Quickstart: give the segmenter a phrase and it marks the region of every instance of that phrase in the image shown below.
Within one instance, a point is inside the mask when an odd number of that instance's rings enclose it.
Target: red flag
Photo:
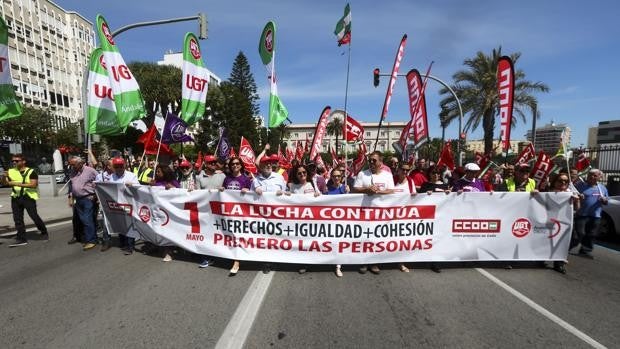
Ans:
[[[229,158],[233,157],[237,157],[237,155],[234,149],[234,147],[231,147],[229,155]]]
[[[308,153],[309,151],[309,146],[310,146],[308,137],[308,133],[306,133],[306,138],[304,148],[304,154]]]
[[[287,147],[286,152],[288,162],[290,163],[294,160],[295,156],[294,151],[291,149]]]
[[[287,169],[291,168],[291,164],[290,162],[281,152],[280,146],[278,146],[278,150],[277,153],[279,161],[279,166],[282,168]]]
[[[532,170],[530,177],[536,181],[537,185],[545,178],[549,175],[553,167],[553,162],[552,164],[551,158],[542,151],[540,151],[536,162]]]
[[[325,164],[323,160],[322,159],[321,155],[319,153],[314,160],[314,161],[317,166],[325,168]]]
[[[514,87],[514,68],[512,60],[506,56],[502,56],[498,62],[497,74],[499,103],[500,107],[500,138],[502,142],[502,151],[507,152],[510,147],[510,134],[513,109]]]
[[[356,141],[362,141],[364,137],[364,130],[363,126],[359,122],[349,115],[347,113],[346,117],[346,121],[343,126],[343,134],[347,136],[345,136],[347,142]]]
[[[138,137],[136,143],[140,143],[145,144],[150,141],[155,139],[157,134],[157,130],[155,124],[153,124],[148,130]]]
[[[522,163],[527,163],[536,156],[536,154],[532,143],[529,143],[521,152],[518,156],[515,162],[515,165],[518,165]]]
[[[197,157],[197,159],[194,165],[196,169],[197,167],[198,169],[202,167],[203,159],[202,153],[203,152],[199,151]]]
[[[310,159],[314,159],[321,151],[324,135],[325,137],[328,122],[328,118],[331,112],[331,106],[326,106],[323,110],[319,118],[314,134],[309,156]]]
[[[158,150],[160,154],[166,154],[164,155],[174,156],[174,153],[167,144],[163,143],[162,143],[160,148],[160,142],[154,139],[149,142],[144,144],[145,150],[145,154],[149,155],[153,155],[157,154]]]
[[[397,79],[398,72],[404,53],[404,48],[407,40],[407,36],[408,35],[404,34],[401,40],[394,63],[389,84],[387,90],[382,111],[381,118],[384,119],[387,117],[388,111],[389,106],[395,83]]]
[[[575,165],[575,166],[579,173],[586,169],[590,166],[590,162],[588,158],[586,156],[585,152],[581,151],[581,153],[579,153],[577,161]]]
[[[449,141],[445,143],[443,148],[439,159],[437,163],[437,167],[439,168],[442,164],[447,166],[451,171],[455,169],[454,157],[452,153],[451,146],[451,141],[450,143]]]
[[[355,176],[359,173],[365,164],[366,160],[366,151],[367,151],[365,142],[362,142],[358,147],[358,153],[356,157],[352,162],[350,170],[352,175]]]
[[[249,142],[242,136],[240,145],[239,156],[244,165],[245,169],[255,174],[257,173],[257,169],[255,165],[255,158],[256,160],[255,154]]]
[[[484,169],[488,164],[490,160],[490,155],[477,152],[475,152],[475,163],[478,164],[481,169]]]
[[[298,141],[297,144],[295,154],[295,159],[298,159],[296,160],[301,161],[303,157],[304,153],[304,151],[303,146],[301,141]]]
[[[335,167],[338,165],[338,159],[337,155],[334,150],[330,144],[330,151],[332,159],[332,166]]]
[[[414,129],[414,143],[418,146],[429,138],[427,115],[425,97],[425,89],[427,80],[426,76],[423,83],[420,74],[416,69],[412,69],[407,73],[406,77],[409,96],[409,103],[411,119],[411,125]],[[430,72],[432,66],[432,62],[428,69],[427,76]],[[404,149],[405,144],[401,144]]]

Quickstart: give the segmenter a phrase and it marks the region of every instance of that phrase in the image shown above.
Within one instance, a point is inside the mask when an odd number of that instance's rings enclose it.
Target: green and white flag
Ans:
[[[96,19],[98,35],[105,62],[114,99],[119,126],[124,130],[134,120],[139,119],[145,116],[146,112],[143,99],[137,82],[127,66],[116,45],[106,21],[101,15],[97,15]]]
[[[197,37],[192,33],[187,33],[184,40],[183,63],[182,100],[182,109],[181,118],[189,125],[198,121],[204,116],[209,77],[208,71],[204,66]]]
[[[259,52],[262,61],[268,72],[268,78],[270,82],[269,118],[268,127],[272,128],[277,127],[287,119],[288,115],[288,111],[278,96],[275,68],[275,24],[271,21],[265,25],[259,43]]]
[[[87,131],[89,134],[110,135],[117,135],[125,132],[120,126],[116,113],[116,108],[108,74],[105,67],[103,52],[101,48],[95,48],[90,55],[88,83],[88,115],[87,113],[88,127]]]
[[[11,71],[8,52],[8,29],[2,17],[0,17],[0,121],[16,117],[22,114],[22,110],[21,105],[17,99],[11,77]]]
[[[351,40],[351,16],[350,5],[347,3],[344,10],[344,14],[337,23],[334,33],[337,37],[338,42],[338,46],[345,44],[349,44]]]

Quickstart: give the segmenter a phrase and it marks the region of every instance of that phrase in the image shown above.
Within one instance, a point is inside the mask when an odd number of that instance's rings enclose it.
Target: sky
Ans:
[[[620,109],[613,104],[620,100],[620,69],[615,65],[620,52],[620,1],[535,0],[508,1],[458,0],[422,1],[418,0],[351,0],[352,36],[347,111],[359,121],[379,122],[389,78],[383,77],[378,88],[373,87],[373,68],[389,75],[402,34],[408,34],[408,39],[400,69],[403,74],[414,68],[422,72],[434,61],[431,74],[451,84],[454,72],[464,69],[463,61],[480,51],[486,54],[501,46],[503,54],[522,53],[514,68],[525,71],[527,81],[542,82],[550,86],[550,92],[537,94],[541,116],[536,125],[567,123],[572,129],[572,147],[587,143],[587,129],[603,121],[620,119]],[[214,1],[210,0],[141,0],[100,2],[79,0],[55,0],[65,10],[76,11],[93,23],[98,12],[104,16],[112,30],[131,23],[191,16],[203,11],[208,17],[208,39],[201,41],[203,59],[207,67],[222,79],[228,79],[235,58],[241,50],[248,59],[259,91],[261,114],[267,115],[269,92],[267,74],[258,54],[258,42],[264,25],[271,19],[276,23],[275,67],[278,78],[278,91],[293,123],[315,123],[326,104],[335,109],[344,109],[348,46],[338,47],[333,32],[347,2],[320,0],[311,1],[263,0]],[[198,32],[197,21],[133,29],[119,35],[115,40],[126,61],[159,61],[168,50],[181,51],[185,32]],[[386,122],[410,120],[405,79],[400,77],[396,83]],[[430,137],[442,137],[439,122],[440,85],[429,80],[426,95]],[[525,139],[525,134],[533,125],[530,117],[526,122],[519,120],[512,132],[512,140]],[[446,138],[458,138],[458,125],[456,121],[446,128]],[[482,139],[482,127],[467,134],[467,139]],[[497,121],[495,139],[500,134]]]

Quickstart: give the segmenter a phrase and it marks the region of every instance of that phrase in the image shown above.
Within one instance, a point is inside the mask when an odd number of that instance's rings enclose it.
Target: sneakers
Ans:
[[[110,249],[111,247],[111,246],[110,242],[108,242],[104,241],[102,244],[101,248],[101,252],[104,252]]]
[[[49,234],[47,233],[43,233],[39,236],[41,236],[41,240],[45,241],[49,241]]]
[[[364,274],[366,273],[368,269],[366,265],[362,266],[359,269],[359,273]]]
[[[9,245],[10,248],[16,247],[23,246],[27,245],[29,243],[25,240],[16,240],[14,243]]]
[[[402,272],[408,273],[410,272],[409,268],[407,268],[404,264],[400,264],[399,266],[399,270]]]
[[[300,268],[298,271],[299,274],[304,274],[308,271],[307,270],[304,266],[304,268]]]
[[[341,277],[343,277],[343,274],[340,267],[338,266],[335,271],[336,276],[340,278]]]
[[[133,250],[131,249],[125,249],[124,251],[123,249],[123,254],[126,255],[131,255],[133,254]],[[108,247],[109,249],[109,246]],[[103,252],[103,249],[102,250]]]
[[[69,244],[71,244],[69,245],[74,244],[79,242],[81,241],[78,241],[75,237],[73,238],[66,243]]]
[[[378,266],[376,265],[372,265],[374,266],[371,266],[370,270],[373,274],[377,275],[380,274],[380,270]]]
[[[265,274],[269,274],[271,270],[271,264],[267,263],[266,262],[263,266],[262,273]]]
[[[594,260],[594,257],[591,252],[583,251],[585,250],[580,250],[578,254],[581,257]]]
[[[172,256],[168,253],[166,253],[162,260],[164,262],[168,262],[172,261]]]
[[[209,266],[214,264],[214,260],[209,258],[205,258],[199,265],[199,268],[207,268]]]
[[[561,261],[554,261],[553,265],[553,269],[558,272],[562,274],[566,274],[566,272],[565,263]]]
[[[96,245],[95,243],[86,243],[83,247],[83,251],[87,251],[97,246]]]

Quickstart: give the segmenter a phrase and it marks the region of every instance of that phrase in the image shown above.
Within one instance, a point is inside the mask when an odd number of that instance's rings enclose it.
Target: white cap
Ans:
[[[477,164],[473,163],[467,163],[465,166],[465,170],[468,171],[480,171],[480,167]]]

